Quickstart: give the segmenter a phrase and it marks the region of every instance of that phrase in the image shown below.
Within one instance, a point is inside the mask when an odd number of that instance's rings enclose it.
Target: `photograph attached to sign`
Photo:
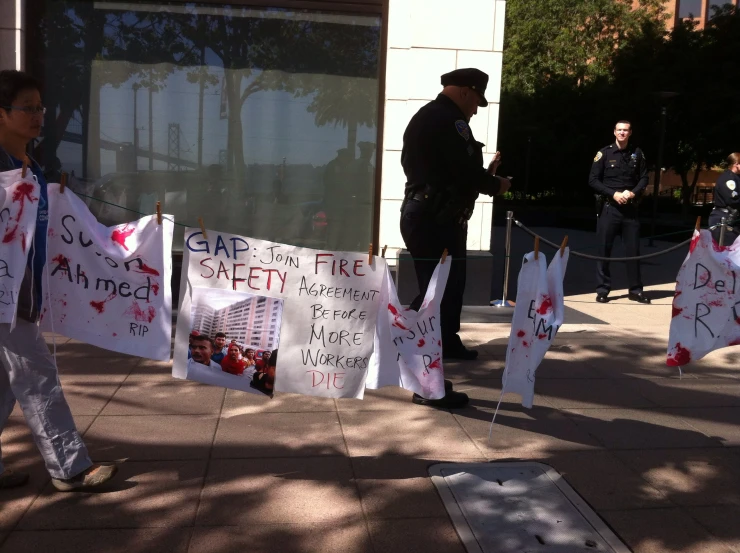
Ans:
[[[194,287],[192,295],[191,320],[187,367],[187,379],[242,391],[272,395],[274,385],[283,308],[283,299],[226,290]]]

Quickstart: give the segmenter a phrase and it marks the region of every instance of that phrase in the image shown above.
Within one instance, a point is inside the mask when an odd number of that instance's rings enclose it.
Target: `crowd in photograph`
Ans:
[[[227,343],[226,333],[219,332],[212,338],[195,330],[190,333],[189,340],[188,364],[198,363],[220,373],[226,373],[251,380],[251,386],[270,395],[273,390],[277,357],[277,350],[271,351],[246,347],[233,340]]]

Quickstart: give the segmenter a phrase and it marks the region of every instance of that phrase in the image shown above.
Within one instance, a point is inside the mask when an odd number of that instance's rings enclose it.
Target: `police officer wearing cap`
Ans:
[[[615,237],[620,235],[624,244],[627,257],[640,256],[639,239],[640,225],[638,215],[637,200],[648,184],[647,166],[641,149],[629,145],[629,139],[632,133],[631,124],[627,121],[619,121],[615,126],[614,133],[616,141],[598,151],[594,159],[590,173],[589,184],[597,193],[597,211],[598,215],[597,234],[600,256],[610,257]],[[639,261],[626,262],[629,288],[628,299],[648,305],[651,301],[643,293]],[[596,302],[607,303],[611,285],[611,277],[609,261],[597,261],[598,280]]]
[[[732,244],[740,233],[740,186],[740,152],[736,152],[729,155],[727,159],[728,168],[717,179],[714,191],[714,208],[709,217],[709,227],[718,226],[711,231],[715,241],[719,242],[721,229],[720,224],[723,217],[726,221],[727,227],[725,233],[723,245],[728,246]]]
[[[472,214],[479,193],[490,195],[506,192],[510,186],[509,179],[493,176],[498,164],[498,155],[487,170],[483,165],[483,144],[475,140],[468,123],[478,108],[488,106],[485,93],[489,77],[479,69],[457,69],[440,77],[443,89],[436,99],[425,105],[414,115],[405,131],[401,161],[407,180],[401,212],[401,232],[407,248],[413,258],[420,292],[411,304],[412,309],[419,309],[438,261],[445,249],[453,259],[441,306],[440,321],[444,359],[472,360],[478,356],[476,351],[465,348],[458,334],[466,276],[467,223]],[[467,395],[452,391],[450,383],[446,382],[447,395],[442,400],[427,400],[415,394],[413,402],[449,408],[464,406],[468,400]]]

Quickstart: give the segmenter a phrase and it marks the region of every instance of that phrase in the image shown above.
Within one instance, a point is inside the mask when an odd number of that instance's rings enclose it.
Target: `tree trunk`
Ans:
[[[688,220],[693,202],[692,201],[701,170],[701,163],[698,163],[695,169],[691,182],[688,181],[688,171],[680,174],[682,183],[682,215],[685,220]]]
[[[347,147],[353,159],[357,158],[356,157],[356,153],[357,131],[358,126],[357,122],[353,117],[348,121],[347,128],[348,126]]]
[[[241,117],[241,90],[242,74],[237,70],[226,69],[225,76],[227,90],[228,112],[228,156],[233,162],[234,188],[238,188],[244,185],[245,164],[243,146],[243,129]]]

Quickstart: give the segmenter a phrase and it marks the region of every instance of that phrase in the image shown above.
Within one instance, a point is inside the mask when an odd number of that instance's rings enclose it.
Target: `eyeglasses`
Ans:
[[[17,106],[0,106],[4,109],[10,110],[14,110],[23,112],[30,116],[37,115],[44,115],[48,109],[43,106],[25,106],[21,107]]]

